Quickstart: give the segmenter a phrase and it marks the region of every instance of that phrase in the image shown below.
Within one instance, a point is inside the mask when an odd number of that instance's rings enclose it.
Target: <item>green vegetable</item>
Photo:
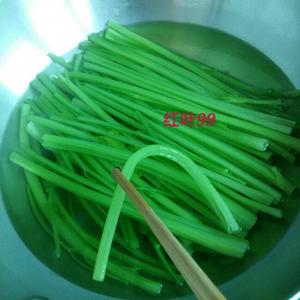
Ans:
[[[63,68],[62,73],[49,75],[42,72],[29,84],[35,93],[20,107],[19,146],[10,154],[10,160],[24,169],[28,199],[33,213],[43,229],[54,241],[53,251],[59,259],[62,251],[67,251],[76,263],[90,271],[94,270],[93,279],[103,282],[105,275],[126,285],[131,284],[152,294],[159,294],[165,280],[180,285],[182,279],[146,225],[142,217],[112,178],[111,172],[114,167],[120,167],[124,175],[135,184],[144,198],[191,254],[200,251],[202,255],[224,255],[236,258],[242,258],[249,247],[247,236],[262,213],[281,219],[283,213],[276,205],[295,190],[276,164],[278,156],[293,164],[300,147],[300,140],[290,134],[297,123],[285,117],[284,110],[292,99],[299,98],[299,91],[276,92],[257,88],[203,64],[177,54],[109,20],[105,33],[91,35],[78,46],[79,50],[69,62],[53,54],[48,56]],[[163,120],[167,112],[216,114],[216,121],[213,126],[190,128],[182,126],[171,128],[164,126]],[[97,228],[98,236],[78,219],[78,211]]]

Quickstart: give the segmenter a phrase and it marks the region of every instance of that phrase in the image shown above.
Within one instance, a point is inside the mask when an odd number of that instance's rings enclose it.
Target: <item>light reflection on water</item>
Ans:
[[[25,9],[27,12],[27,16],[31,24],[32,29],[44,43],[46,47],[56,54],[61,55],[73,48],[80,40],[84,39],[86,35],[85,31],[81,26],[73,12],[67,4],[66,2],[59,0],[44,1],[36,0],[25,1]],[[76,1],[79,2],[84,3],[84,1]]]
[[[79,1],[75,0],[64,1],[58,0],[45,1],[39,0],[32,0],[28,1],[24,0],[22,3],[33,35],[25,37],[21,31],[19,36],[6,50],[1,56],[0,61],[0,84],[2,85],[14,95],[13,102],[17,101],[19,96],[25,91],[30,81],[34,78],[37,73],[41,71],[48,65],[50,61],[47,56],[48,50],[58,55],[62,55],[72,49],[90,33],[94,31],[95,27],[91,8],[90,1],[86,0]],[[32,36],[36,36],[38,40],[33,40]]]
[[[20,96],[26,89],[30,81],[34,78],[37,73],[45,68],[50,61],[45,53],[28,40],[26,39],[17,39],[8,50],[4,56],[0,60],[0,81],[2,85],[3,85],[15,95]]]

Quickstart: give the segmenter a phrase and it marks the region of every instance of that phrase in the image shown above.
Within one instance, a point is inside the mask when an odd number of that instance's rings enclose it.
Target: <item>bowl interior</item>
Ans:
[[[205,27],[187,24],[164,22],[151,22],[132,26],[133,30],[165,46],[185,55],[227,72],[257,86],[279,89],[285,89],[292,88],[290,81],[275,64],[260,52],[242,41],[222,32]],[[126,288],[114,280],[106,280],[104,284],[95,283],[91,278],[91,273],[80,266],[65,252],[59,260],[55,256],[53,242],[44,232],[36,221],[26,200],[25,185],[23,171],[8,161],[9,152],[18,144],[18,105],[11,116],[6,128],[0,156],[1,162],[1,171],[0,176],[4,202],[11,221],[21,238],[34,255],[44,264],[58,274],[76,284],[99,293],[119,298],[147,299],[152,297],[133,287]],[[225,257],[195,256],[200,264],[216,283],[221,284],[233,278],[252,266],[269,252],[284,235],[299,209],[300,205],[295,199],[299,199],[299,193],[297,189],[291,197],[287,198],[281,205],[284,216],[283,220],[278,220],[265,216],[260,216],[259,220],[249,236],[251,249],[243,259],[238,260]],[[176,287],[168,285],[163,290],[160,298],[173,298],[192,294],[187,287]],[[282,161],[278,160],[285,172],[286,176],[296,183],[298,178],[294,175],[296,166],[290,166]],[[294,107],[290,110],[300,117],[299,107]],[[52,65],[49,70],[54,70]]]

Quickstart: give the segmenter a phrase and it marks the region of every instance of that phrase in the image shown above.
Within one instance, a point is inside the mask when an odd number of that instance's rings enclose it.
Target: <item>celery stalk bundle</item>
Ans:
[[[293,164],[296,154],[300,149],[300,140],[291,135],[295,122],[280,115],[286,100],[299,97],[299,91],[275,92],[258,89],[214,69],[181,56],[132,32],[126,28],[110,21],[104,33],[91,34],[86,41],[79,44],[79,51],[69,63],[51,53],[50,58],[65,69],[57,76],[40,73],[31,84],[35,96],[26,100],[20,110],[20,147],[11,153],[10,160],[25,169],[28,199],[36,218],[47,233],[54,238],[56,256],[60,256],[62,246],[82,266],[94,271],[93,279],[103,281],[106,275],[125,284],[132,284],[152,294],[160,293],[164,280],[179,284],[183,281],[131,202],[125,199],[125,194],[115,183],[110,174],[113,167],[120,166],[125,176],[132,180],[148,203],[191,253],[200,252],[241,258],[249,247],[247,236],[261,213],[282,218],[281,210],[276,206],[285,194],[290,195],[294,188],[274,163],[273,157],[280,156]],[[178,127],[174,129],[163,126],[163,113],[169,111],[215,113],[217,120],[215,126],[198,128]],[[92,234],[75,218],[72,208],[68,204],[68,198],[80,205],[83,214],[91,220],[99,230],[99,237]],[[277,111],[277,115],[267,113],[269,108]],[[153,255],[149,255],[148,247],[152,248]]]

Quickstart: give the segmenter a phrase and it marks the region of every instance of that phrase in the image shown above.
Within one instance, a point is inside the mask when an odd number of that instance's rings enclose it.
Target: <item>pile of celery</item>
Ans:
[[[172,52],[144,38],[113,22],[108,22],[105,32],[89,35],[88,40],[79,44],[79,50],[69,62],[50,53],[51,59],[65,69],[58,75],[39,74],[31,84],[35,95],[24,102],[20,111],[20,147],[10,154],[10,160],[25,169],[28,198],[34,214],[43,228],[54,239],[56,255],[60,257],[61,247],[65,248],[80,265],[94,271],[94,280],[103,281],[105,275],[124,283],[134,285],[150,293],[160,293],[162,282],[168,281],[180,284],[182,279],[130,200],[126,199],[123,191],[116,184],[111,175],[112,167],[119,166],[138,188],[140,193],[191,254],[197,253],[218,254],[241,258],[249,247],[246,237],[260,214],[267,214],[277,218],[282,218],[281,210],[276,207],[284,195],[290,195],[294,188],[274,164],[276,157],[280,156],[291,163],[295,161],[295,153],[300,150],[300,140],[290,135],[296,122],[284,117],[281,113],[286,100],[299,97],[299,90],[279,93],[255,88],[223,73]],[[215,112],[217,120],[213,127],[190,128],[186,126],[171,128],[163,126],[163,116],[167,111],[203,113]],[[93,221],[99,230],[99,235],[95,236],[75,218],[71,203],[81,206],[82,213]]]

